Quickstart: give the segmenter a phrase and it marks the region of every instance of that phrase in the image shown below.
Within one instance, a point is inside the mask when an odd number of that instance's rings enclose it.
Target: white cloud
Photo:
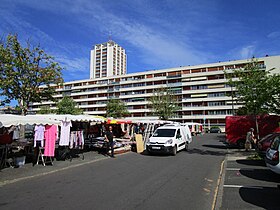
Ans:
[[[240,57],[243,59],[245,59],[253,57],[256,49],[257,48],[253,45],[249,45],[244,47],[240,50],[239,54],[240,52]]]
[[[134,47],[138,53],[137,57],[141,58],[144,63],[152,65],[156,68],[164,66],[170,67],[180,65],[197,64],[207,62],[207,60],[204,52],[201,52],[192,47],[191,39],[181,34],[177,34],[172,28],[174,25],[170,24],[166,24],[166,21],[162,21],[154,16],[153,11],[156,12],[155,8],[151,8],[151,4],[145,5],[141,8],[141,4],[138,2],[135,7],[138,8],[137,12],[141,13],[141,9],[148,8],[142,12],[149,20],[149,15],[152,15],[153,22],[152,26],[134,19],[127,19],[127,17],[117,13],[108,12],[106,5],[99,2],[93,2],[81,0],[79,1],[72,2],[70,7],[68,1],[61,1],[57,4],[53,4],[48,1],[44,1],[44,3],[36,1],[32,1],[27,4],[24,0],[21,3],[32,8],[42,10],[47,10],[50,12],[58,14],[63,11],[63,15],[72,15],[78,19],[87,30],[97,33],[104,32],[109,34],[111,30],[113,34],[113,39],[121,40]],[[165,11],[161,11],[162,14]],[[156,27],[157,24],[160,27]],[[100,32],[96,32],[97,29]]]
[[[192,47],[189,38],[189,43],[184,42],[180,39],[183,37],[181,34],[177,35],[170,28],[164,31],[135,21],[136,20],[126,19],[111,13],[109,13],[100,6],[98,10],[93,10],[90,5],[81,6],[76,12],[83,14],[88,14],[88,16],[82,16],[81,21],[94,29],[98,26],[100,31],[113,31],[113,36],[120,40],[125,41],[136,48],[144,62],[155,66],[155,67],[164,65],[171,66],[192,64],[196,64],[206,62],[206,58],[205,54],[196,50]],[[99,23],[90,25],[90,22]]]
[[[55,56],[56,59],[61,65],[62,66],[66,68],[65,71],[76,72],[74,71],[88,72],[89,70],[89,59],[85,58],[70,58],[66,56],[62,56],[59,55]]]
[[[8,33],[17,33],[20,41],[24,46],[27,40],[30,40],[31,44],[36,45],[39,43],[42,48],[49,54],[55,57],[55,61],[60,62],[61,66],[65,67],[65,71],[69,71],[76,72],[74,71],[89,72],[89,60],[88,56],[84,55],[79,55],[75,52],[82,52],[88,50],[89,48],[85,48],[84,46],[77,44],[63,42],[59,42],[49,35],[33,25],[20,16],[16,9],[4,10],[0,8],[0,16],[2,20],[2,23],[0,23],[0,33],[4,35],[4,37]]]
[[[272,38],[272,39],[276,38],[280,38],[280,31],[276,31],[269,33],[267,36],[267,38]]]

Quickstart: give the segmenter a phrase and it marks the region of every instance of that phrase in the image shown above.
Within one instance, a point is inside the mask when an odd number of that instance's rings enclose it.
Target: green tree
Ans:
[[[275,113],[279,113],[279,106],[280,94],[279,96],[280,79],[279,74],[272,74],[271,72],[273,69],[266,71],[263,66],[259,63],[257,59],[253,59],[242,69],[235,70],[232,72],[225,72],[226,76],[228,80],[228,84],[236,89],[235,96],[239,102],[240,102],[244,105],[238,109],[237,114],[244,115],[254,115],[255,117],[256,131],[258,136],[259,132],[257,118],[256,116],[262,114]]]
[[[43,100],[54,100],[53,96],[55,92],[55,84],[59,84],[63,82],[61,74],[62,68],[55,62],[53,57],[45,53],[45,51],[40,48],[40,45],[32,46],[29,41],[27,41],[25,47],[20,44],[17,35],[13,35],[9,34],[6,38],[0,41],[0,96],[4,97],[3,101],[5,104],[9,104],[11,100],[17,100],[19,106],[21,110],[22,115],[25,115],[30,104],[36,102],[40,102]],[[42,88],[39,86],[44,86],[47,88]]]
[[[117,99],[110,99],[107,104],[106,109],[106,117],[121,118],[127,116],[129,113],[125,104],[121,101]]]
[[[272,75],[268,75],[268,77],[266,81],[266,85],[268,89],[266,90],[269,97],[271,97],[269,101],[268,99],[265,103],[265,105],[268,109],[270,113],[280,114],[280,74],[274,74]]]
[[[172,117],[175,116],[176,111],[180,108],[178,106],[176,103],[176,97],[173,95],[171,89],[161,88],[157,90],[156,90],[153,95],[150,99],[151,107],[153,111],[153,113],[157,116],[159,116],[159,119],[163,120],[167,120]]]
[[[81,114],[83,113],[81,109],[79,108],[78,108],[77,104],[73,99],[68,96],[64,96],[57,104],[57,108],[56,113],[59,114],[72,114],[74,115]]]
[[[272,69],[266,71],[256,59],[251,59],[253,60],[242,69],[235,70],[231,73],[226,71],[226,76],[229,85],[235,88],[234,96],[237,100],[243,104],[243,107],[239,111],[240,113],[250,115],[254,115],[270,113],[279,113],[279,93],[280,79],[279,74],[271,74]]]
[[[46,105],[48,106],[41,106],[39,111],[36,113],[41,114],[48,114],[55,113],[55,111],[50,109],[50,106]]]

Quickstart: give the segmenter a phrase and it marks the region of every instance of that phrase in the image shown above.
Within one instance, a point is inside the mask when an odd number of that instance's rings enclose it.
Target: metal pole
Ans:
[[[233,96],[233,89],[231,85],[231,92],[232,106],[232,115],[236,115],[234,113],[234,109]]]

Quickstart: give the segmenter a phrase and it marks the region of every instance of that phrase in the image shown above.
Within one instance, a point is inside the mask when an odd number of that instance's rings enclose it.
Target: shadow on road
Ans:
[[[279,209],[279,202],[278,198],[280,197],[280,192],[279,188],[275,187],[270,187],[254,188],[250,188],[242,187],[241,189],[240,187],[239,193],[242,199],[246,202],[253,204],[253,205],[261,207],[265,209]]]
[[[205,144],[201,146],[206,147],[213,148],[222,149],[227,149],[228,148],[227,145],[215,145]]]
[[[280,175],[277,174],[273,172],[268,169],[254,169],[250,170],[246,169],[240,169],[240,174],[242,174],[242,175],[252,179],[264,181],[271,182],[280,183]]]
[[[264,160],[250,160],[242,159],[240,160],[236,160],[237,163],[240,164],[254,166],[266,166],[266,165]]]
[[[193,148],[194,149],[190,149],[189,148],[188,153],[193,154],[209,155],[219,156],[223,156],[227,154],[227,152],[216,151],[204,150]]]

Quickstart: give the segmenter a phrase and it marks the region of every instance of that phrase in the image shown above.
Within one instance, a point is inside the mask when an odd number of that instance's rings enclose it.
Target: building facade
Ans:
[[[129,118],[148,119],[156,118],[149,108],[149,99],[158,88],[169,88],[176,97],[176,102],[180,108],[173,119],[182,122],[196,122],[204,124],[206,127],[215,126],[219,126],[223,128],[225,124],[225,117],[234,113],[241,105],[232,97],[234,89],[227,85],[227,81],[225,77],[225,70],[230,73],[235,69],[242,69],[252,59],[248,59],[199,65],[157,70],[133,73],[124,75],[118,75],[100,78],[67,82],[56,88],[56,93],[55,98],[60,99],[64,96],[70,96],[76,101],[85,114],[98,115],[105,115],[107,101],[112,98],[121,100],[126,104],[130,114]],[[280,73],[280,56],[258,58],[259,65],[264,70],[268,70],[274,68],[274,73]],[[31,108],[32,111],[38,111],[42,105],[50,105],[51,109],[55,109],[55,102],[46,101],[41,103],[34,103]]]
[[[112,76],[117,75],[122,75],[126,74],[127,64],[127,57],[124,49],[112,40],[108,40],[110,41],[104,43],[95,45],[91,51],[90,54],[90,77],[91,79],[98,78],[103,78]]]

